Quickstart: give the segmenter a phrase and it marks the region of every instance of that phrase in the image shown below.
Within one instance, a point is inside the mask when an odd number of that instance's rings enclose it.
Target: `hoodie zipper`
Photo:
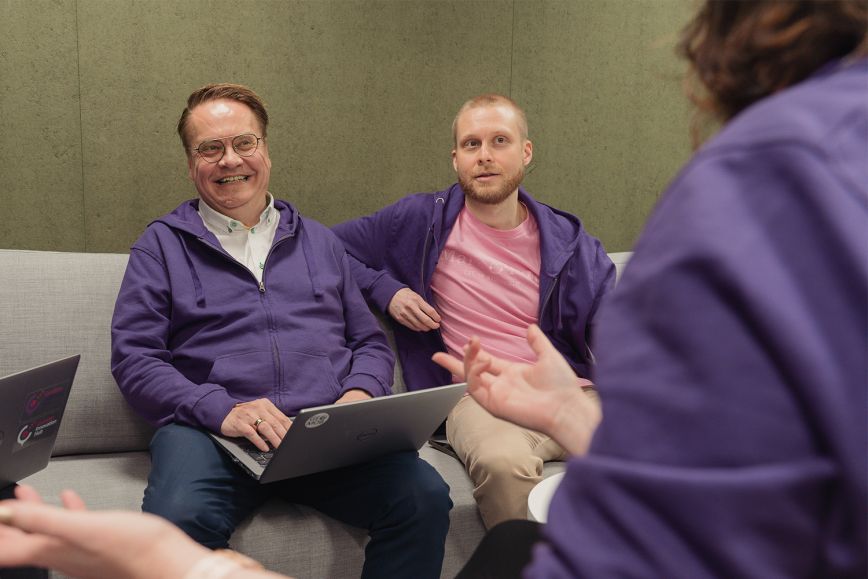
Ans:
[[[275,248],[291,236],[283,236],[273,243],[263,263],[262,280],[257,280],[256,276],[245,266],[229,255],[200,238],[196,238],[204,245],[221,256],[228,261],[241,267],[257,282],[261,302],[266,314],[268,327],[272,349],[272,354],[275,371],[275,383],[277,386],[274,392],[278,408],[282,407],[282,402],[281,389],[283,385],[281,378],[282,374],[282,365],[279,354],[279,350],[274,323],[273,315],[265,300],[266,288],[264,282],[264,278],[267,262]]]

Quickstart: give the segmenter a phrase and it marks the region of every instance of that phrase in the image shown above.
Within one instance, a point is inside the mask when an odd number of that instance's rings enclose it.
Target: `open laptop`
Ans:
[[[466,390],[466,384],[462,383],[380,397],[361,401],[321,406],[302,410],[293,420],[293,424],[277,448],[264,454],[245,439],[229,438],[214,434],[210,435],[250,474],[263,484],[365,462],[389,453],[404,450],[418,450],[441,423]]]
[[[59,430],[79,361],[80,355],[67,358],[0,378],[0,490],[44,468],[48,464]]]

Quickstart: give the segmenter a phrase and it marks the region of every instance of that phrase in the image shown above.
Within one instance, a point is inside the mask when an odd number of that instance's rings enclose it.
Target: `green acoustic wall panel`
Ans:
[[[232,81],[250,85],[266,99],[271,115],[269,145],[273,163],[271,191],[296,203],[304,213],[329,224],[371,212],[409,192],[442,189],[454,180],[450,159],[452,117],[463,101],[482,92],[509,93],[528,110],[537,163],[526,184],[541,199],[579,214],[610,250],[628,249],[659,192],[687,154],[686,111],[675,77],[679,67],[671,53],[675,34],[693,5],[687,0],[305,0],[30,0],[6,0],[0,26],[0,73],[0,170],[7,186],[2,198],[6,226],[0,230],[0,247],[125,252],[150,220],[195,194],[174,128],[188,93],[207,82]]]
[[[407,192],[446,185],[451,178],[450,129],[453,111],[466,97],[483,90],[508,90],[509,38],[512,27],[512,2],[345,1],[267,2],[150,0],[79,0],[85,183],[88,214],[87,246],[90,251],[124,251],[152,218],[196,194],[186,176],[185,159],[173,129],[189,92],[207,82],[226,81],[245,83],[261,94],[270,107],[269,147],[273,163],[271,189],[275,196],[295,202],[304,213],[329,224],[367,213]],[[496,8],[483,33],[467,17],[471,12]],[[474,61],[469,55],[486,55],[484,63]]]
[[[673,53],[679,30],[689,16],[691,4],[682,0],[596,0],[582,1],[526,0],[516,2],[516,38],[513,50],[513,99],[526,104],[535,151],[535,166],[526,180],[528,189],[547,202],[579,215],[589,230],[600,238],[609,251],[629,251],[658,195],[689,154],[688,109],[681,93],[680,75],[683,67]]]
[[[73,0],[51,2],[40,0],[29,2],[7,0],[0,2],[0,140],[0,177],[4,186],[0,196],[0,247],[80,251],[85,249],[84,236],[79,89],[75,26],[75,4]]]

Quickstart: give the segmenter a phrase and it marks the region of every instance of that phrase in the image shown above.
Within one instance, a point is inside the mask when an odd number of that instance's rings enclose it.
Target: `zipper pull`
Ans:
[[[259,289],[260,293],[265,293],[266,290],[265,289],[264,283],[265,282],[261,281],[259,283]]]

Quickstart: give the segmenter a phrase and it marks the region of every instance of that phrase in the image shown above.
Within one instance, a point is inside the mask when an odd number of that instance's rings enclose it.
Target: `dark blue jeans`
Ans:
[[[143,510],[164,517],[178,526],[196,541],[210,548],[224,548],[238,523],[270,497],[278,496],[295,503],[307,505],[339,521],[368,530],[370,539],[366,547],[362,578],[439,578],[452,505],[448,486],[434,469],[414,452],[395,453],[364,464],[262,485],[244,472],[202,431],[175,424],[158,429],[151,442],[152,467],[143,502]]]

